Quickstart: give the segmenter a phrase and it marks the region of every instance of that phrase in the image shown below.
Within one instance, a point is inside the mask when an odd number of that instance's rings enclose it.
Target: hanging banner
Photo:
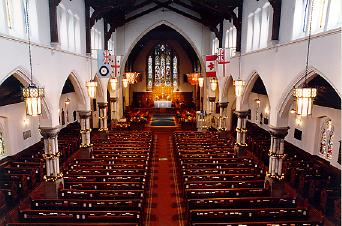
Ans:
[[[218,51],[217,56],[217,60],[218,64],[225,64],[230,63],[229,49],[227,48],[219,48]]]
[[[111,67],[111,76],[115,78],[119,77],[120,75],[120,70],[121,56],[114,56],[116,55],[112,56]]]
[[[109,50],[98,50],[97,54],[98,70],[100,76],[98,77],[103,78],[108,78],[110,74],[111,68],[112,57]]]
[[[215,55],[207,55],[205,56],[206,64],[206,77],[216,77],[216,62],[217,56]]]

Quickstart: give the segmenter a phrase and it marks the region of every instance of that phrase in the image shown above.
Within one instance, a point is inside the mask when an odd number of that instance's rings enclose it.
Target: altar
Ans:
[[[162,100],[158,100],[160,101],[154,101],[154,108],[171,108],[172,101]]]

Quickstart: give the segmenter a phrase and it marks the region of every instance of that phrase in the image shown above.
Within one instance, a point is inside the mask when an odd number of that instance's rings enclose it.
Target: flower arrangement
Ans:
[[[193,110],[177,110],[176,115],[176,119],[177,117],[178,121],[182,123],[183,122],[195,122],[196,120],[196,112]]]
[[[144,124],[148,121],[150,116],[148,111],[136,110],[138,111],[136,111],[133,110],[128,113],[128,121],[135,124]]]

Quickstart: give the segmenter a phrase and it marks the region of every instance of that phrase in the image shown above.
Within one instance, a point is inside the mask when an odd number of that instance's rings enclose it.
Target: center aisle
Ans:
[[[147,207],[147,215],[145,221],[145,226],[168,226],[185,225],[181,207],[182,199],[180,193],[180,186],[177,180],[179,180],[176,173],[176,162],[172,148],[173,139],[172,135],[173,135],[172,131],[154,131],[154,148],[151,184],[152,182]]]

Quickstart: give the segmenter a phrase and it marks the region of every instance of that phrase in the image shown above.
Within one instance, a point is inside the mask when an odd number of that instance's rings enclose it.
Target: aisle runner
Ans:
[[[173,115],[165,114],[154,114],[152,117],[151,127],[152,126],[175,126],[174,116]]]
[[[147,205],[148,206],[147,210],[146,225],[157,226],[168,226],[185,225],[182,217],[181,200],[179,194],[179,187],[177,180],[175,169],[176,166],[172,150],[170,150],[172,139],[172,132],[155,132],[154,138],[155,146],[153,159],[152,178],[152,189],[151,187],[152,194]]]

